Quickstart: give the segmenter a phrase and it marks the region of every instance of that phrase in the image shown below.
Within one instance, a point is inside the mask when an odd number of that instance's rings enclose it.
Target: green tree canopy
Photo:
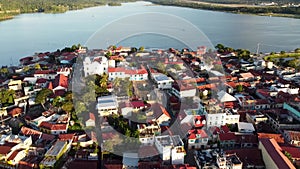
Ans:
[[[36,104],[41,104],[45,109],[44,104],[46,103],[46,99],[51,95],[53,94],[52,90],[45,88],[44,88],[38,92],[36,96],[35,101]]]
[[[0,102],[2,105],[6,105],[13,104],[14,102],[15,91],[10,89],[2,89],[0,92]]]

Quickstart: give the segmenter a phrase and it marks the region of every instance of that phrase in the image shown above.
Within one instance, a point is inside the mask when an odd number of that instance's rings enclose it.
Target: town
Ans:
[[[215,50],[201,46],[195,51],[185,48],[181,50],[173,49],[154,49],[150,50],[140,47],[110,46],[106,49],[89,49],[80,45],[76,45],[52,52],[44,52],[21,58],[19,66],[3,66],[0,70],[0,115],[1,119],[0,136],[0,168],[35,169],[39,168],[90,169],[102,168],[109,169],[194,169],[198,168],[243,169],[249,168],[284,169],[300,168],[300,60],[300,49],[290,52],[252,53],[244,49],[233,49],[218,43]]]

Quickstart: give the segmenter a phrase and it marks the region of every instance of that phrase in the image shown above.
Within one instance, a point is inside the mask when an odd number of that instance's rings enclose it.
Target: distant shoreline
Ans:
[[[174,1],[154,0],[144,0],[153,4],[147,6],[159,5],[168,6],[185,7],[189,8],[206,10],[224,12],[232,13],[237,14],[251,14],[259,16],[282,17],[293,18],[300,19],[300,11],[299,14],[291,14],[292,7],[286,7],[285,10],[291,12],[289,13],[276,13],[271,11],[283,11],[283,7],[273,6],[261,6],[242,4],[226,4],[206,2],[186,0],[178,2],[179,1]],[[69,9],[61,11],[57,11],[33,12],[29,12],[21,13],[23,12],[15,13],[0,13],[0,22],[3,21],[7,20],[14,19],[14,17],[20,15],[20,14],[33,13],[64,13],[68,11],[84,9],[92,7],[103,6],[104,6],[104,4],[99,4],[97,5],[89,6],[78,9]],[[119,6],[122,4],[120,3],[110,3],[105,5],[113,6]],[[126,3],[126,1],[123,2]]]
[[[298,9],[295,7],[291,7],[269,6],[261,6],[242,4],[225,4],[206,2],[193,1],[189,0],[180,1],[174,1],[154,0],[147,0],[150,2],[157,5],[172,6],[181,7],[185,7],[189,8],[206,10],[215,11],[225,12],[237,14],[251,14],[259,16],[283,17],[300,19],[300,12],[296,10]]]

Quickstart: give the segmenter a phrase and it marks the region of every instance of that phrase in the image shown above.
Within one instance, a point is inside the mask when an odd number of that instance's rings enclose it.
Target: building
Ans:
[[[206,147],[208,143],[209,138],[205,130],[201,129],[192,129],[194,130],[189,130],[188,133],[188,149],[202,149],[206,148]]]
[[[148,73],[145,67],[143,66],[142,65],[139,69],[135,68],[130,68],[118,67],[116,68],[112,67],[108,68],[108,70],[109,80],[112,81],[118,78],[124,79],[125,78],[129,78],[129,80],[134,81],[139,81],[148,80]]]
[[[123,162],[122,160],[123,165],[122,169],[138,169],[138,162],[139,160],[138,153],[123,153]]]
[[[255,132],[255,129],[252,123],[240,122],[236,123],[238,124],[238,131],[242,133],[251,133]]]
[[[300,147],[300,132],[298,131],[284,130],[284,131],[283,135],[287,143],[289,143],[291,145],[298,147]]]
[[[172,83],[173,85],[174,80],[166,75],[165,75],[161,73],[151,73],[151,76],[154,81],[154,84],[155,82],[157,88],[160,89],[171,89],[172,87]]]
[[[283,130],[292,130],[296,128],[300,128],[300,121],[294,118],[288,111],[289,110],[279,109],[275,109],[271,111],[265,114],[268,118],[268,123],[274,131],[278,132],[279,133],[283,133]]]
[[[41,78],[49,80],[52,80],[56,77],[57,73],[55,71],[51,70],[36,70],[34,74],[34,77],[38,78],[36,79],[41,79]]]
[[[154,143],[154,136],[160,135],[161,133],[161,129],[159,125],[155,122],[150,122],[152,123],[142,124],[137,124],[137,129],[139,132],[140,133],[139,138],[140,142],[144,145],[153,145]]]
[[[282,153],[282,149],[280,147],[274,139],[262,138],[263,139],[259,139],[259,148],[262,152],[263,159],[265,164],[266,168],[278,169],[296,169],[289,159]]]
[[[226,150],[225,153],[228,154],[237,154],[235,155],[239,158],[243,165],[243,169],[251,168],[260,169],[264,169],[265,167],[265,166],[262,155],[261,150],[257,148],[241,148],[243,149]]]
[[[172,89],[171,91],[177,98],[192,97],[196,96],[197,90],[196,86],[190,83],[186,82],[187,83],[176,81],[178,82],[172,85]]]
[[[151,105],[151,109],[147,112],[146,116],[147,116],[148,121],[154,121],[158,123],[160,125],[169,125],[169,123],[171,119],[171,117],[167,110],[160,104],[159,103],[155,103]]]
[[[108,74],[108,59],[106,57],[102,56],[97,56],[99,57],[85,57],[84,62],[83,60],[84,73],[85,77],[87,76],[96,74],[101,75],[104,73]]]
[[[220,169],[242,169],[243,164],[236,154],[227,154],[222,155],[218,154],[217,157],[217,158],[216,162],[219,168]]]
[[[55,123],[44,121],[40,123],[39,127],[41,131],[46,133],[56,135],[60,134],[67,133],[68,127],[68,123],[65,124]]]
[[[226,113],[210,113],[206,114],[206,124],[208,128],[213,127],[211,126],[215,126],[219,127],[226,124]]]
[[[96,108],[98,111],[99,116],[108,116],[112,114],[117,114],[118,112],[118,103],[115,95],[107,95],[109,96],[104,96],[98,97],[97,101],[97,105]]]
[[[45,154],[45,155],[44,159],[40,162],[40,168],[50,167],[54,167],[55,163],[66,153],[70,150],[72,141],[68,142],[69,141],[63,141],[57,140],[52,146]]]
[[[166,135],[164,136],[157,136],[154,138],[155,140],[154,142],[157,149],[159,153],[162,160],[168,164],[184,164],[184,158],[185,154],[184,145],[179,135],[172,136]]]
[[[93,113],[89,113],[89,114],[88,118],[85,122],[86,127],[95,127],[95,119],[96,121],[95,116]]]

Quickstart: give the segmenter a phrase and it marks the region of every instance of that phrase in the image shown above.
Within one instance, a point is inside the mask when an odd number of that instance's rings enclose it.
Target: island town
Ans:
[[[300,48],[290,52],[252,53],[243,49],[234,49],[218,44],[214,50],[201,46],[195,52],[187,48],[181,50],[173,49],[151,49],[118,46],[110,46],[106,49],[89,49],[80,45],[76,45],[52,52],[43,52],[19,59],[19,66],[3,66],[0,70],[0,115],[1,119],[0,136],[0,168],[35,169],[39,168],[90,169],[102,168],[109,169],[194,169],[199,168],[244,169],[248,168],[287,169],[300,168],[300,58]]]

